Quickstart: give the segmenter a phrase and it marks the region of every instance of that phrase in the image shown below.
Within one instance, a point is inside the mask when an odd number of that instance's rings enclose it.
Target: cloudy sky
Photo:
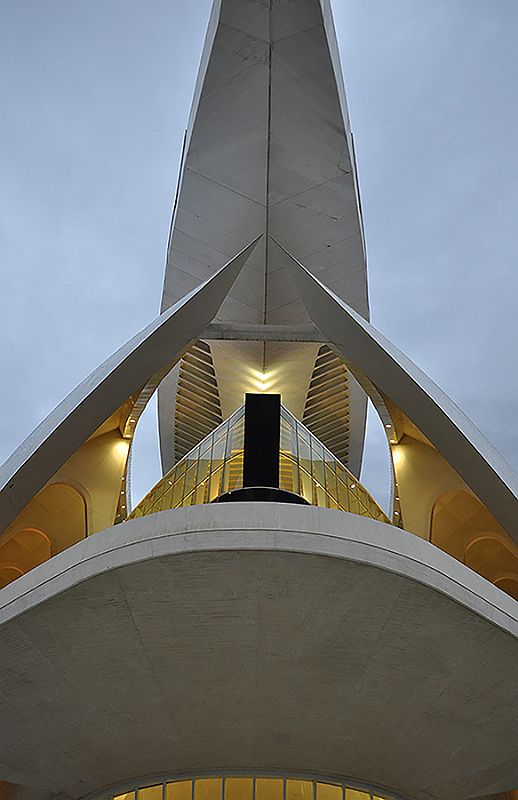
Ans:
[[[82,378],[156,315],[159,307],[167,236],[182,141],[210,8],[208,0],[0,0],[0,258],[2,281],[0,300],[1,372],[0,463]],[[375,324],[431,376],[461,406],[518,472],[518,101],[517,0],[334,0],[333,5],[357,150],[368,250],[372,318]],[[158,477],[155,411],[151,406],[140,426],[133,484],[137,500]],[[383,498],[383,452],[376,427],[371,425],[365,481]]]

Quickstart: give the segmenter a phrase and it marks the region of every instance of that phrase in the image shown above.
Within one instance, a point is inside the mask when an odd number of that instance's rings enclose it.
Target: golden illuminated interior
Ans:
[[[93,434],[33,499],[5,531],[0,542],[0,589],[86,537],[120,522],[160,511],[212,502],[222,494],[243,487],[244,405],[218,425],[165,475],[128,516],[128,500],[126,491],[128,454],[140,410],[135,398],[131,398]],[[391,453],[394,472],[394,524],[429,541],[481,575],[518,600],[518,548],[511,538],[438,451],[389,399],[384,397],[386,420],[382,415]],[[286,408],[281,407],[280,488],[303,496],[310,505],[349,512],[384,522],[391,521],[356,478],[317,437]]]
[[[518,600],[518,547],[476,497],[466,491],[450,491],[442,494],[435,502],[432,514],[430,541],[483,576]]]
[[[5,537],[0,547],[0,588],[85,537],[87,529],[86,504],[80,492],[73,487],[60,483],[52,483],[41,491],[20,515]]]
[[[398,516],[404,529],[429,541],[518,600],[518,547],[509,535],[442,455],[420,431],[388,398],[383,397],[389,416],[385,426],[394,469],[395,489]]]
[[[244,417],[244,405],[198,445],[165,476],[130,514],[130,519],[165,510],[213,502],[219,495],[243,487]],[[312,505],[355,513],[370,518],[390,522],[383,511],[358,481],[315,436],[286,409],[281,407],[280,471],[280,488],[301,495]]]
[[[172,780],[168,782],[139,786],[120,794],[111,795],[111,800],[387,800],[389,796],[371,792],[362,788],[354,788],[339,782],[323,781],[304,778],[289,777],[228,775],[230,776],[212,776],[189,779]]]
[[[125,482],[128,455],[137,417],[134,411],[134,402],[130,399],[95,431],[37,494],[2,534],[0,542],[0,588],[90,535],[113,525],[115,521],[126,517],[126,497]]]

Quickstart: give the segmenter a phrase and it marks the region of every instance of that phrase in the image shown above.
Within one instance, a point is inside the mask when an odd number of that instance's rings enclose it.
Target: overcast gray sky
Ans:
[[[182,143],[210,7],[208,0],[0,0],[0,191],[1,335],[0,463],[83,377],[155,316],[159,308],[167,235]],[[358,159],[367,240],[372,322],[399,346],[459,404],[518,472],[518,384],[516,343],[518,331],[518,203],[517,0],[334,0],[333,5]],[[133,483],[137,500],[158,477],[155,413],[152,407],[140,425]],[[374,427],[370,437],[366,483],[382,497],[383,449]]]

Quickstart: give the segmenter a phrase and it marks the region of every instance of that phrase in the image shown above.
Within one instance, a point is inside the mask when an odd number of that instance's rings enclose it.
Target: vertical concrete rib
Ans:
[[[186,140],[186,149],[168,255],[163,302],[166,308],[261,232],[265,238],[235,284],[216,318],[224,323],[299,325],[308,322],[308,314],[270,240],[273,236],[364,316],[368,316],[365,258],[350,132],[329,4],[323,0],[295,0],[289,3],[215,0]],[[291,411],[301,417],[318,349],[313,344],[223,342],[209,344],[219,387],[223,417],[241,405],[243,392],[256,390],[249,375],[269,375]],[[166,417],[177,413],[173,380],[160,389],[160,425],[163,454],[172,450],[167,438],[175,426]],[[365,421],[361,408],[357,420],[353,461],[360,463]],[[164,458],[164,470],[171,466],[170,459]],[[350,436],[344,423],[343,438]],[[292,377],[298,375],[296,392]],[[234,363],[234,373],[229,372],[229,363]]]

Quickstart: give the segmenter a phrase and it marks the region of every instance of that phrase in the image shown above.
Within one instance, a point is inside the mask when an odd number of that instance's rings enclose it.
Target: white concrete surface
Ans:
[[[278,239],[362,315],[369,317],[365,252],[354,153],[334,25],[329,0],[293,0],[273,3],[220,0],[214,2],[190,117],[170,239],[162,303],[165,309],[193,288],[254,237],[264,233],[263,239],[236,281],[217,316],[222,323],[297,326],[309,318],[286,269],[270,245],[269,234]],[[210,343],[225,418],[241,405],[244,391],[253,391],[247,380],[250,369],[270,375],[290,411],[301,418],[318,347],[262,342],[247,348],[227,341],[222,345]],[[349,468],[358,476],[362,458],[366,411],[365,394],[352,381],[349,396],[351,428],[343,425],[343,439],[349,439]],[[175,377],[160,388],[160,423],[164,470],[172,467],[170,443],[174,435]],[[346,392],[336,387],[337,398]],[[175,425],[183,425],[178,413]]]
[[[103,532],[51,560],[0,592],[0,777],[75,798],[140,776],[228,769],[283,769],[354,778],[418,800],[449,800],[518,786],[518,603],[432,545],[387,525],[341,512],[276,504],[228,504],[163,512]]]

